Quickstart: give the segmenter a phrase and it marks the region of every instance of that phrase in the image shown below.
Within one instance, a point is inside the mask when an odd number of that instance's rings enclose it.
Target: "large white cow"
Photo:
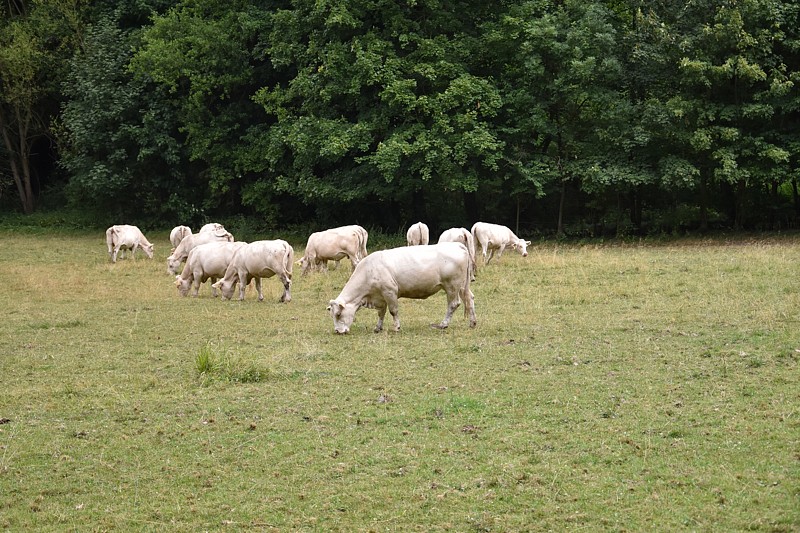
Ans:
[[[361,261],[336,299],[331,300],[328,308],[333,319],[335,333],[348,334],[357,310],[362,307],[375,308],[378,313],[378,321],[374,331],[381,332],[387,307],[393,319],[395,331],[399,331],[398,298],[425,299],[443,289],[447,294],[447,310],[442,322],[432,326],[443,329],[448,326],[453,314],[463,300],[465,307],[465,315],[469,314],[470,328],[477,324],[474,306],[474,296],[470,288],[469,253],[465,246],[459,243],[443,243],[430,246],[419,246],[403,247],[374,252]]]
[[[190,251],[196,246],[212,242],[233,242],[235,238],[229,233],[201,232],[199,233],[186,236],[178,245],[167,259],[167,270],[169,274],[176,275],[182,262],[186,260]]]
[[[309,270],[327,270],[327,261],[332,260],[337,262],[345,257],[349,259],[354,270],[366,251],[366,244],[365,230],[359,226],[345,226],[312,233],[308,238],[304,255],[299,261],[304,276]]]
[[[106,238],[108,250],[112,263],[116,263],[117,257],[120,251],[129,250],[131,257],[134,257],[136,250],[141,248],[148,258],[153,259],[154,247],[143,234],[138,227],[130,225],[115,225],[110,227],[106,231]]]
[[[244,299],[245,289],[251,279],[255,278],[255,286],[258,293],[258,300],[262,301],[264,297],[262,291],[261,278],[268,278],[277,275],[285,287],[279,302],[291,302],[290,290],[292,273],[293,255],[293,249],[289,243],[283,240],[263,240],[246,244],[238,249],[227,268],[223,278],[212,285],[213,288],[221,289],[223,299],[231,299],[237,283],[239,284],[239,301]]]
[[[181,240],[187,236],[192,234],[192,229],[184,225],[180,225],[173,228],[170,234],[170,240],[173,249],[177,247]]]
[[[527,247],[531,242],[517,237],[511,229],[505,226],[501,225],[482,222],[476,222],[472,227],[471,232],[473,236],[475,245],[475,253],[477,256],[477,247],[481,248],[485,266],[486,266],[494,255],[497,250],[499,259],[507,246],[518,251],[523,257],[527,257]]]
[[[422,222],[417,222],[409,227],[407,234],[407,246],[421,245],[425,245],[429,244],[429,229],[427,225]]]
[[[474,282],[477,269],[475,254],[475,247],[473,235],[470,231],[462,227],[457,228],[450,228],[442,233],[439,238],[438,243],[449,242],[459,242],[465,245],[470,254],[471,278]]]
[[[221,241],[198,245],[189,252],[185,265],[181,274],[176,275],[175,284],[181,296],[187,296],[190,289],[194,287],[193,296],[198,297],[200,285],[209,279],[212,279],[212,296],[216,297],[217,291],[213,284],[225,275],[228,266],[237,250],[247,243],[242,241],[234,242]]]

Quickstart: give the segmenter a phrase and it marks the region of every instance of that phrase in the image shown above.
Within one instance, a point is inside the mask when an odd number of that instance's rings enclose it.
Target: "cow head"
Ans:
[[[142,249],[149,259],[152,259],[154,255],[154,246],[153,244],[149,244],[147,245],[141,246]]]
[[[180,266],[181,261],[177,259],[174,255],[170,255],[167,259],[167,272],[172,275],[176,275]]]
[[[180,296],[187,296],[191,286],[191,281],[187,279],[186,280],[181,277],[181,275],[176,275],[175,285],[177,289]]]
[[[523,257],[527,257],[528,253],[527,250],[527,246],[531,244],[531,241],[527,241],[523,239],[518,239],[517,242],[512,245],[514,249],[516,249]]]
[[[349,304],[341,303],[335,300],[331,300],[327,309],[330,313],[333,319],[335,333],[340,334],[345,334],[349,333],[350,327],[354,320],[355,312],[359,309],[359,304]]]
[[[223,300],[227,300],[232,299],[233,294],[238,280],[238,275],[235,275],[230,278],[223,278],[218,281],[212,285],[212,287],[221,291],[221,296]]]

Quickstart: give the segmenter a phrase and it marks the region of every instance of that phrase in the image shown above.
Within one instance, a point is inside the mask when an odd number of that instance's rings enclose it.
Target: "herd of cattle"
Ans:
[[[193,288],[193,296],[197,296],[201,284],[210,279],[213,297],[220,291],[223,299],[231,299],[238,283],[240,300],[244,299],[245,289],[253,279],[260,302],[263,298],[261,279],[278,276],[284,287],[280,302],[291,302],[292,264],[301,265],[303,276],[311,271],[326,271],[328,262],[349,258],[353,271],[341,292],[328,306],[336,333],[345,334],[349,332],[357,310],[363,307],[377,309],[378,321],[374,331],[380,333],[387,308],[392,316],[394,330],[399,331],[398,298],[424,299],[444,289],[448,298],[445,318],[433,327],[447,328],[454,312],[463,301],[471,328],[477,324],[471,283],[476,278],[478,249],[482,253],[484,265],[488,264],[497,252],[499,258],[507,247],[516,250],[525,258],[530,241],[518,238],[507,226],[482,222],[475,223],[471,229],[452,228],[442,233],[436,245],[429,245],[429,228],[420,221],[407,230],[407,246],[367,253],[368,232],[356,224],[313,233],[309,236],[303,257],[295,263],[293,247],[284,240],[237,241],[221,224],[206,224],[196,234],[187,226],[175,226],[170,235],[172,250],[167,260],[167,272],[174,276],[179,295],[186,296]],[[139,248],[152,260],[155,248],[135,225],[114,225],[106,231],[108,252],[113,263],[127,251],[131,257]]]

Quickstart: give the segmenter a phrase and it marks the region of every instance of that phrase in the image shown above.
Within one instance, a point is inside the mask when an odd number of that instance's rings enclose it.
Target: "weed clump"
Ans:
[[[199,350],[195,360],[195,368],[198,375],[205,384],[211,381],[225,381],[235,383],[258,383],[264,381],[270,372],[260,368],[253,361],[245,361],[238,357],[231,355],[227,350],[219,352],[213,348],[209,343]]]

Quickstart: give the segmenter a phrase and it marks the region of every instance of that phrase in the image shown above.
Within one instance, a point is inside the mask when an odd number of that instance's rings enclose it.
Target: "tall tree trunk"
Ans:
[[[631,203],[630,208],[630,220],[636,229],[636,232],[640,234],[642,229],[642,197],[639,187],[635,187],[630,194],[630,199]]]
[[[709,228],[708,213],[708,200],[707,181],[701,170],[700,185],[700,214],[699,212],[700,220],[700,232],[707,232]]]
[[[770,185],[770,196],[771,200],[770,215],[770,228],[773,230],[778,230],[781,222],[778,215],[779,203],[779,185],[777,180],[773,180]]]
[[[559,206],[558,214],[557,231],[557,236],[564,236],[564,228],[563,221],[567,184],[565,178],[562,178],[561,187]]]
[[[471,228],[471,225],[480,220],[480,210],[476,192],[463,192],[463,200],[466,217],[468,221],[467,229]]]
[[[743,228],[744,222],[744,210],[746,187],[744,180],[739,180],[736,185],[735,200],[735,229],[740,230]]]
[[[9,165],[22,205],[24,214],[31,214],[34,210],[34,198],[32,186],[30,163],[29,157],[30,153],[30,146],[28,136],[28,131],[31,119],[30,111],[22,113],[19,109],[15,109],[17,131],[12,133],[6,117],[0,108],[0,129],[5,147],[9,157]]]
[[[427,214],[425,191],[421,188],[413,191],[412,194],[412,212],[414,220],[410,221],[413,223],[420,221],[428,223],[429,222]]]

